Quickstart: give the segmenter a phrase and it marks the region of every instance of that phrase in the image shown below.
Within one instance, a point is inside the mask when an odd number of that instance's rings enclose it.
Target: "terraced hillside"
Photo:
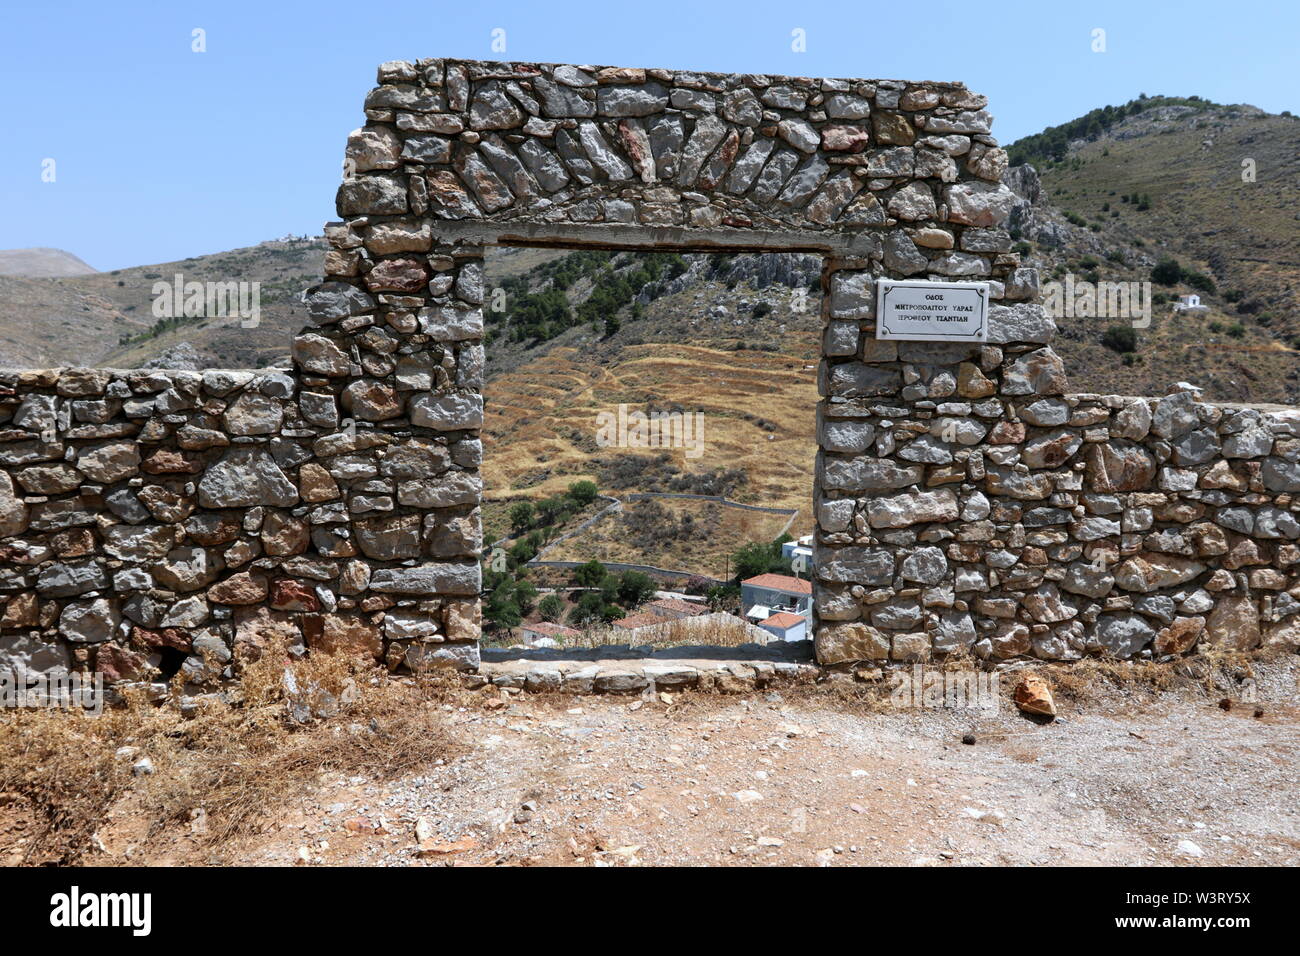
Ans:
[[[671,290],[641,305],[641,315],[609,336],[589,326],[576,327],[541,345],[521,361],[509,355],[503,369],[490,346],[486,406],[484,475],[488,498],[517,497],[522,491],[540,497],[559,492],[579,477],[596,481],[603,492],[659,491],[722,494],[743,502],[802,509],[800,523],[807,523],[814,461],[818,303],[808,287],[820,266],[814,258],[791,269],[788,257],[744,256],[722,266],[723,271],[710,277],[707,257],[690,257],[690,270],[670,284]],[[631,410],[702,414],[702,442],[696,448],[601,447],[601,413],[617,415],[620,404]],[[755,288],[774,269],[795,278],[797,286],[774,282]]]
[[[595,558],[603,562],[636,563],[674,570],[685,570],[724,580],[736,574],[730,557],[743,546],[756,541],[773,541],[791,525],[790,516],[768,511],[756,511],[703,499],[650,498],[626,502],[621,512],[608,514],[596,523],[549,549],[544,556],[544,560],[585,561]],[[794,521],[808,514],[805,506]]]

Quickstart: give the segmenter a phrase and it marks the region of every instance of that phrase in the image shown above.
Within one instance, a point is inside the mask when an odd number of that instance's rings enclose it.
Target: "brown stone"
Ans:
[[[991,640],[993,656],[1004,659],[1028,655],[1032,649],[1032,636],[1029,627],[1017,622],[1009,622],[999,626]]]
[[[1224,594],[1218,601],[1208,617],[1205,627],[1205,641],[1210,644],[1230,650],[1247,651],[1258,647],[1261,641],[1259,613],[1254,599],[1246,595]]]
[[[299,554],[306,551],[310,543],[310,530],[306,522],[283,512],[273,511],[266,516],[261,532],[261,541],[266,554],[273,556],[285,556]]]
[[[95,536],[88,528],[75,528],[62,531],[50,536],[50,544],[53,549],[60,557],[67,558],[84,556],[93,552],[95,548]]]
[[[1014,691],[1014,702],[1021,711],[1031,714],[1054,717],[1057,713],[1052,693],[1047,683],[1041,676],[1034,674],[1027,674],[1019,681]]]
[[[207,596],[210,601],[221,604],[234,605],[250,605],[264,601],[268,593],[268,583],[266,577],[249,572],[238,572],[217,583],[208,589]]]
[[[862,127],[843,125],[831,125],[822,129],[822,150],[834,152],[860,153],[870,144],[870,134]]]
[[[414,258],[394,258],[379,261],[366,276],[367,287],[372,291],[402,292],[409,293],[420,292],[428,280],[428,274],[425,266]]]
[[[288,648],[302,643],[302,637],[295,619],[296,615],[271,610],[263,606],[248,608],[237,608],[234,614],[235,627],[234,656],[239,663],[244,664],[255,662],[272,647]]]
[[[903,114],[889,112],[877,111],[872,114],[872,120],[878,143],[905,146],[913,145],[916,135],[913,126]]]
[[[475,600],[448,600],[444,610],[444,630],[449,641],[463,641],[478,640],[481,635],[481,614],[479,602]]]
[[[149,474],[196,474],[202,470],[202,464],[198,462],[192,462],[179,452],[163,449],[158,449],[141,462],[141,470]]]
[[[338,499],[340,491],[337,484],[327,470],[317,462],[309,462],[302,465],[299,470],[298,480],[300,493],[305,501],[312,503],[316,503]]]
[[[1178,617],[1168,626],[1158,632],[1153,643],[1154,652],[1161,655],[1176,655],[1184,653],[1194,646],[1205,628],[1206,619],[1200,615],[1191,617]]]
[[[867,660],[884,660],[890,656],[891,642],[888,636],[870,625],[860,622],[852,622],[818,627],[815,641],[817,661],[824,665]]]
[[[135,626],[132,630],[132,639],[135,643],[154,648],[170,648],[188,653],[191,649],[192,643],[191,635],[185,630],[178,628],[148,629]]]
[[[313,587],[301,581],[281,578],[272,582],[270,589],[270,604],[275,610],[310,612],[317,612],[320,608],[320,603]]]
[[[39,622],[39,602],[35,594],[30,592],[22,592],[11,597],[4,607],[3,614],[0,614],[0,629],[11,629],[36,626]]]
[[[988,439],[991,444],[1018,444],[1024,441],[1026,434],[1026,426],[1020,422],[999,421],[991,430]]]
[[[328,653],[342,653],[350,655],[374,657],[378,661],[382,655],[382,643],[380,627],[370,623],[358,614],[337,614],[322,615],[322,625],[320,635],[306,634],[309,647]]]
[[[113,683],[125,680],[139,680],[146,679],[153,669],[145,656],[112,643],[97,645],[95,663],[96,670],[102,674],[106,683]]]
[[[1221,561],[1223,568],[1232,571],[1248,566],[1267,565],[1269,561],[1267,547],[1250,538],[1234,536],[1229,537],[1230,546],[1228,551],[1223,557]]]
[[[996,393],[996,384],[985,376],[978,366],[970,362],[964,362],[959,365],[958,372],[958,392],[961,397],[968,398],[985,398]],[[1021,424],[1021,432],[1023,437],[1024,428]],[[1010,423],[998,423],[1001,425]]]
[[[353,560],[345,563],[340,571],[339,580],[339,593],[346,595],[354,595],[363,592],[369,584],[370,576],[370,566],[365,561]]]

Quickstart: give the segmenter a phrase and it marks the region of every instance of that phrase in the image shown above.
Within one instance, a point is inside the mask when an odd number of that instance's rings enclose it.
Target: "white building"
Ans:
[[[581,637],[581,633],[575,629],[562,625],[548,622],[524,623],[517,629],[518,635],[526,645],[533,647],[546,647],[561,646],[572,643],[575,639]]]
[[[810,621],[812,612],[812,585],[810,580],[780,574],[766,573],[752,577],[741,582],[741,604],[742,614],[747,620],[758,623],[779,612],[787,612],[798,615]]]
[[[797,559],[802,559],[802,569],[809,570],[812,566],[813,542],[811,534],[795,540],[782,543],[782,558],[793,563]],[[792,565],[797,568],[801,565]]]
[[[760,622],[758,626],[783,641],[800,641],[808,638],[808,620],[801,615],[788,612],[776,612]]]

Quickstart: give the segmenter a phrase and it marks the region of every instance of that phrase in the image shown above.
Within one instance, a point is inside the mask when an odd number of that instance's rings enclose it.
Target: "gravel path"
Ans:
[[[448,715],[473,749],[451,763],[389,785],[335,778],[246,854],[247,862],[385,865],[477,864],[1116,865],[1300,864],[1300,710],[1296,709],[1299,665],[1290,661],[1271,667],[1255,689],[1260,704],[1238,702],[1225,712],[1214,694],[1105,691],[1082,706],[1061,700],[1061,720],[1036,724],[1007,705],[996,711],[870,711],[825,688],[789,688],[740,696],[692,694],[649,698],[518,695],[503,703],[490,688]]]

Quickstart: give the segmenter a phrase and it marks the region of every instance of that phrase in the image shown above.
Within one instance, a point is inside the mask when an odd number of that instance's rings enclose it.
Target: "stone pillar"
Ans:
[[[382,626],[383,654],[390,667],[405,665],[416,670],[439,664],[471,669],[478,665],[481,516],[482,336],[483,260],[481,247],[437,244],[429,223],[409,214],[406,194],[389,191],[385,173],[358,172],[339,189],[339,210],[349,219],[328,226],[327,281],[310,291],[309,304],[314,326],[295,339],[293,354],[301,374],[303,415],[335,430],[315,440],[312,475],[339,488],[337,500],[324,501],[312,512],[313,540],[320,553],[344,562],[346,602]],[[387,160],[349,147],[355,166],[372,167]],[[384,127],[368,128],[351,143],[384,142]]]
[[[818,455],[814,492],[816,535],[814,598],[817,655],[821,663],[925,660],[933,654],[975,647],[980,638],[969,602],[998,583],[1000,552],[1025,533],[1009,509],[997,515],[990,495],[1017,497],[1023,471],[998,465],[1004,443],[1017,441],[1017,412],[1008,399],[1064,393],[1066,384],[1061,360],[1046,345],[1055,328],[1039,306],[1012,300],[1034,297],[1038,282],[1032,270],[1021,269],[1005,232],[991,228],[965,229],[958,225],[887,232],[879,253],[864,260],[828,260],[823,277],[823,359],[819,370]],[[955,272],[990,281],[990,338],[987,345],[876,340],[876,276],[902,277],[916,273],[911,257],[925,263],[932,281]],[[914,239],[945,248],[977,249],[954,267],[951,253],[925,259]]]

